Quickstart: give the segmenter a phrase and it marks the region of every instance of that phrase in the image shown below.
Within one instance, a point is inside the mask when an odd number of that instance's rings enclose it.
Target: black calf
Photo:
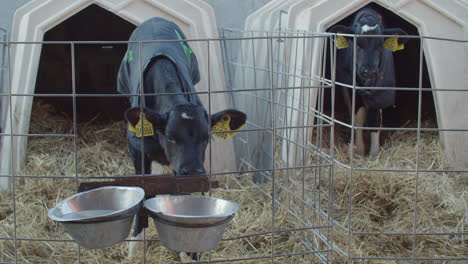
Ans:
[[[395,78],[393,56],[392,51],[402,50],[407,39],[400,39],[395,36],[387,37],[357,37],[356,42],[356,61],[354,66],[353,63],[354,43],[353,38],[349,37],[338,36],[337,47],[339,50],[337,53],[336,80],[345,84],[352,85],[353,81],[353,70],[356,66],[356,78],[357,86],[364,87],[395,87]],[[378,129],[381,125],[381,110],[394,105],[395,99],[395,90],[380,89],[374,90],[357,90],[356,105],[356,109],[351,109],[350,97],[348,89],[344,87],[345,100],[350,114],[353,111],[357,112],[356,117],[356,126],[362,126],[366,125]],[[376,10],[369,8],[364,8],[357,13],[351,26],[338,25],[331,28],[329,32],[363,35],[407,35],[406,32],[399,28],[385,28],[382,21],[382,17]],[[373,155],[379,153],[378,130],[371,133],[371,141],[370,154]],[[358,154],[364,155],[364,148],[362,134],[361,130],[357,135]]]

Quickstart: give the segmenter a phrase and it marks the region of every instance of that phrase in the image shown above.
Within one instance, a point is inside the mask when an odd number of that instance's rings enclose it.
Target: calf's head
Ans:
[[[358,80],[365,86],[372,86],[378,78],[382,78],[381,66],[383,62],[383,54],[386,48],[395,51],[403,48],[404,43],[408,40],[405,38],[396,38],[396,36],[382,37],[366,37],[358,36],[356,39],[356,71]],[[328,31],[335,33],[340,33],[362,35],[408,35],[405,31],[400,28],[384,28],[381,16],[373,10],[366,9],[357,14],[352,25],[348,26],[338,25],[333,27]],[[352,37],[347,37],[339,36],[339,38],[346,38],[345,42],[341,46],[337,46],[338,49],[343,48],[347,48],[353,50],[354,42]],[[347,59],[353,60],[352,57]],[[353,54],[351,52],[347,54]]]
[[[155,133],[152,136],[158,139],[160,145],[176,176],[184,176],[205,174],[204,162],[205,158],[205,151],[210,139],[210,131],[212,127],[221,122],[228,122],[229,130],[238,130],[243,126],[246,120],[246,115],[242,112],[236,110],[230,109],[219,112],[209,117],[202,106],[191,104],[181,104],[175,106],[169,111],[165,113],[160,113],[144,107],[142,112],[140,108],[130,108],[125,113],[126,120],[138,130],[138,124],[142,117],[153,127]]]

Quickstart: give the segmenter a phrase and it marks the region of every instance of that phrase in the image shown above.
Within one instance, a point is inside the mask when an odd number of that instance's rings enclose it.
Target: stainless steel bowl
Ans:
[[[145,194],[143,189],[138,187],[129,187],[107,186],[79,193],[68,198],[57,204],[57,206],[49,210],[48,215],[52,220],[62,223],[67,231],[79,245],[89,248],[101,248],[110,246],[124,240],[129,234],[134,216],[138,211]]]
[[[170,249],[181,252],[202,252],[211,250],[216,248],[221,240],[227,224],[233,217],[239,207],[236,203],[222,199],[213,197],[196,195],[164,195],[149,199],[144,202],[144,205],[148,210],[153,219],[163,245]]]

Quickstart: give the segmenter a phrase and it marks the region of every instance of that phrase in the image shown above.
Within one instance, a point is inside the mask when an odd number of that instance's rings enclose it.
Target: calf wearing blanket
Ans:
[[[125,112],[125,117],[128,122],[128,128],[127,135],[129,152],[134,165],[136,174],[142,175],[162,173],[150,171],[152,160],[162,166],[168,166],[177,177],[205,174],[204,164],[206,147],[210,139],[210,130],[221,126],[233,130],[241,129],[246,120],[246,115],[239,111],[230,109],[219,112],[209,116],[196,93],[194,86],[200,79],[197,58],[187,42],[184,34],[176,24],[161,18],[153,18],[144,22],[134,30],[129,40],[136,43],[129,43],[126,54],[122,61],[118,76],[118,93],[138,95],[130,97],[131,108]],[[137,247],[142,247],[143,242],[131,242],[129,256],[137,255]],[[143,233],[136,220],[133,238],[141,239]],[[172,42],[151,42],[159,40],[177,40]]]
[[[395,72],[394,67],[393,52],[403,49],[407,39],[401,39],[396,36],[408,34],[400,28],[385,28],[380,13],[371,8],[362,8],[355,16],[352,24],[349,26],[338,25],[331,28],[329,32],[363,35],[395,35],[386,37],[356,37],[356,43],[357,47],[353,48],[355,43],[353,37],[338,36],[336,44],[337,49],[336,68],[336,81],[349,85],[353,85],[353,69],[356,68],[356,86],[365,87],[395,87]],[[344,88],[345,102],[350,113],[356,111],[355,121],[355,125],[361,127],[366,125],[369,127],[375,127],[376,130],[371,131],[371,141],[369,154],[374,155],[380,151],[379,136],[379,128],[382,122],[382,110],[395,104],[395,90],[382,88],[372,89],[362,89],[356,91],[356,108],[352,109],[348,88]],[[356,143],[358,155],[365,155],[365,150],[362,130],[358,129],[356,133]],[[354,50],[356,50],[356,60],[353,65],[354,55]]]

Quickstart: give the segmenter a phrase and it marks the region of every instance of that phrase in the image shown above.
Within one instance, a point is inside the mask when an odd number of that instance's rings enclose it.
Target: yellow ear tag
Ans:
[[[231,130],[230,125],[231,116],[227,114],[223,116],[220,121],[213,125],[212,130],[213,131],[227,131]],[[229,137],[228,136],[234,137],[238,132],[226,132],[222,133],[216,133],[212,135],[214,135],[221,138],[225,140]],[[241,126],[238,130],[242,128],[244,126]]]
[[[392,37],[385,40],[384,47],[392,51],[393,52],[404,49],[404,44],[399,44],[398,42],[398,38],[396,37]]]
[[[145,115],[143,114],[145,113],[140,113],[140,118],[138,122],[135,126],[131,125],[129,126],[129,130],[133,132],[135,132],[137,137],[142,137],[142,131],[143,133],[143,136],[153,136],[154,134],[154,132],[153,125],[147,120]],[[143,131],[142,130],[142,125],[143,127]],[[142,121],[143,119],[143,123]]]
[[[347,48],[349,46],[348,43],[347,39],[343,36],[338,36],[336,40],[336,48],[339,49]]]

